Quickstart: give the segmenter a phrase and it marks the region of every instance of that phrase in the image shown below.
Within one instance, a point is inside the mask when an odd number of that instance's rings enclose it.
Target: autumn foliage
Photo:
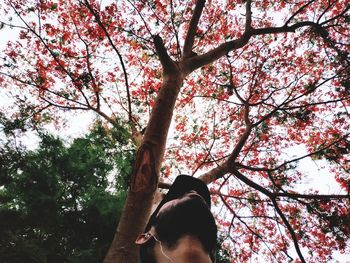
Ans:
[[[220,229],[227,237],[224,244],[231,254],[232,262],[247,262],[251,259],[259,259],[263,262],[286,262],[290,260],[305,262],[329,262],[334,252],[349,253],[350,217],[349,193],[350,189],[350,121],[350,49],[349,4],[347,0],[237,1],[213,0],[171,1],[136,1],[132,0],[110,1],[5,1],[1,8],[1,28],[17,29],[18,39],[8,42],[0,62],[0,83],[2,89],[12,93],[16,100],[9,114],[27,113],[28,121],[39,122],[68,110],[93,111],[112,125],[117,122],[127,126],[139,150],[128,203],[124,212],[126,224],[138,225],[133,232],[121,223],[106,263],[124,253],[135,260],[137,249],[131,241],[144,226],[158,179],[171,181],[178,172],[194,174],[210,185],[213,200],[217,207],[214,211]],[[320,185],[327,175],[334,179],[334,188],[326,192],[319,191],[317,185],[306,185],[312,175]],[[301,164],[305,160],[316,163],[320,169],[311,174]],[[148,190],[140,188],[139,173],[143,174]],[[133,249],[124,251],[117,251],[122,244]],[[135,204],[135,200],[144,200],[144,208]],[[150,168],[149,173],[142,173],[142,164]]]

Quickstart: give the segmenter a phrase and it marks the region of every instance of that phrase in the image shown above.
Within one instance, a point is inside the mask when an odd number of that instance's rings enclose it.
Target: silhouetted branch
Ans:
[[[350,136],[350,132],[338,138],[340,139],[333,141],[333,142],[322,147],[315,151],[301,156],[287,161],[283,163],[270,168],[266,167],[254,167],[248,166],[238,163],[234,165],[238,168],[243,168],[252,171],[263,171],[268,172],[277,171],[281,169],[285,166],[291,163],[299,161],[308,157],[311,157],[318,154],[340,142],[346,138]]]
[[[177,70],[175,68],[175,64],[170,57],[164,45],[162,38],[158,35],[154,35],[153,38],[155,47],[159,58],[163,68],[164,72],[164,73],[168,74],[172,73],[173,70]]]
[[[122,69],[124,77],[126,89],[128,104],[128,110],[129,121],[133,126],[133,121],[131,103],[130,89],[129,87],[128,76],[123,58],[121,54],[115,45],[111,37],[101,19],[99,15],[95,9],[90,5],[89,1],[85,0],[85,5],[93,15],[94,16],[97,23],[104,32],[111,46],[116,53],[120,62]]]
[[[186,58],[191,56],[192,54],[192,50],[196,33],[198,24],[200,18],[205,4],[205,0],[198,0],[195,7],[189,26],[188,32],[187,32],[184,45],[183,52],[183,57]]]
[[[299,246],[298,239],[298,238],[293,228],[284,214],[279,207],[277,201],[273,198],[271,199],[277,212],[281,218],[285,225],[291,235],[292,241],[293,239],[294,246],[298,255],[300,260],[304,263],[306,263],[306,262],[302,253]]]

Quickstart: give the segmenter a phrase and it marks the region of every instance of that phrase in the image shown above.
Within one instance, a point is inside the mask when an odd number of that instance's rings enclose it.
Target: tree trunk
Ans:
[[[131,176],[131,184],[129,190],[128,195],[119,224],[112,243],[103,263],[109,263],[113,262],[122,263],[139,263],[139,249],[135,243],[137,236],[143,232],[149,217],[156,188],[157,189],[161,165],[164,153],[167,136],[176,100],[183,81],[183,77],[177,66],[172,68],[172,72],[164,74],[162,87],[159,92],[146,129],[142,144],[138,151],[133,172]]]

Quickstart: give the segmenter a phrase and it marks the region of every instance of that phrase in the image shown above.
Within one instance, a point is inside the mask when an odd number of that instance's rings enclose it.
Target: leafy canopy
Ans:
[[[7,112],[17,118],[20,111],[27,113],[27,118],[34,121],[47,120],[48,116],[59,116],[59,110],[91,110],[113,124],[118,120],[127,125],[129,133],[138,146],[141,132],[150,128],[148,121],[151,110],[177,91],[169,87],[176,84],[179,91],[175,106],[172,130],[168,140],[161,175],[166,177],[179,171],[199,175],[205,181],[212,184],[213,199],[222,207],[217,221],[229,232],[227,244],[234,260],[245,262],[258,255],[268,261],[284,262],[295,257],[291,249],[305,262],[301,248],[304,248],[306,258],[315,262],[331,260],[333,250],[349,253],[349,172],[350,168],[349,113],[350,95],[349,82],[349,5],[347,0],[237,1],[205,0],[191,1],[29,1],[6,1],[2,8],[1,24],[4,29],[11,27],[20,30],[19,39],[9,42],[0,65],[0,83],[4,90],[12,93],[15,102]],[[321,182],[326,172],[338,183],[339,192],[319,193],[315,186],[304,183],[310,177],[299,163],[306,159],[314,161],[321,169],[314,177]],[[161,128],[165,120],[160,118],[152,127]],[[154,100],[162,91],[169,92],[160,100]]]

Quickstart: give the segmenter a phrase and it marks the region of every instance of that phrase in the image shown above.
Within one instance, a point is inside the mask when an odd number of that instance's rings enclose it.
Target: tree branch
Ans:
[[[306,262],[303,256],[298,243],[298,238],[293,228],[286,217],[281,210],[278,205],[277,201],[273,198],[271,198],[271,199],[276,210],[279,215],[284,223],[288,230],[291,235],[294,245],[295,248],[300,260],[304,263],[306,263]]]
[[[192,57],[187,60],[186,61],[187,67],[190,72],[191,72],[201,67],[211,63],[217,60],[221,57],[225,55],[229,52],[233,50],[238,49],[246,45],[247,44],[252,34],[248,33],[244,33],[240,38],[224,43],[213,49],[204,54]]]
[[[224,43],[213,49],[204,54],[189,58],[186,62],[188,70],[193,71],[203,66],[211,63],[233,50],[239,49],[247,44],[252,36],[256,36],[261,35],[282,33],[295,32],[297,29],[308,26],[324,30],[320,25],[314,22],[310,21],[305,21],[296,23],[290,26],[285,25],[280,27],[272,27],[260,28],[256,29],[249,27],[249,16],[247,16],[246,26],[248,26],[248,30],[246,30],[240,38]],[[246,10],[249,10],[248,6]]]
[[[285,23],[285,26],[287,26],[290,22],[295,17],[300,13],[308,6],[316,0],[312,0],[302,6],[292,15],[291,16]]]
[[[350,199],[350,195],[331,195],[313,194],[302,194],[286,192],[281,192],[283,193],[276,193],[275,196],[278,197],[287,197],[295,199],[296,197],[296,199],[301,198],[299,199],[316,200],[321,200],[340,199]]]
[[[80,105],[79,107],[73,106],[68,106],[65,108],[74,109],[80,109],[87,110],[91,108],[91,107],[87,101],[85,99],[86,103],[86,104],[83,103],[76,100],[75,100],[68,98],[61,94],[52,90],[43,88],[41,86],[26,80],[23,80],[16,76],[8,75],[10,74],[6,73],[0,71],[0,75],[3,75],[14,80],[15,81],[17,81],[22,84],[35,87],[36,88],[40,91],[42,92],[46,92],[72,103]],[[55,104],[53,103],[48,100],[47,102],[53,105]],[[63,105],[60,105],[61,108],[63,108]],[[39,97],[42,99],[43,99],[43,97]]]
[[[93,92],[95,95],[97,103],[97,109],[100,109],[100,94],[99,89],[96,83],[96,81],[91,68],[91,63],[90,58],[91,56],[89,44],[84,40],[79,31],[78,27],[75,22],[74,19],[72,19],[78,38],[82,41],[85,47],[86,54],[85,58],[88,71],[88,74],[92,83],[92,88]],[[88,87],[87,83],[86,86]]]
[[[121,54],[115,45],[111,37],[106,28],[102,22],[99,15],[93,8],[90,4],[89,1],[85,0],[85,5],[90,11],[93,15],[94,16],[97,23],[104,32],[109,42],[113,49],[116,53],[120,62],[124,76],[125,83],[127,96],[128,104],[128,109],[129,121],[134,127],[133,122],[132,112],[131,103],[130,89],[129,87],[128,76],[123,58]]]
[[[205,0],[198,0],[195,7],[189,26],[188,32],[187,32],[184,45],[183,52],[183,57],[186,58],[192,56],[192,50],[196,33],[197,28],[199,20],[201,16],[203,9],[205,5]]]
[[[298,255],[300,259],[302,262],[306,262],[300,250],[297,237],[292,227],[283,213],[278,206],[277,201],[276,203],[276,198],[275,194],[266,189],[265,188],[246,177],[236,169],[234,167],[232,170],[233,173],[236,177],[247,185],[251,187],[265,195],[269,197],[273,203],[277,212],[281,218],[290,233],[295,247]]]
[[[162,38],[158,35],[154,35],[153,38],[154,43],[156,50],[157,53],[163,68],[163,70],[165,74],[169,74],[174,70],[176,70],[175,64],[172,60],[168,54],[163,42]]]
[[[238,143],[236,145],[228,158],[228,159],[218,166],[203,174],[198,178],[208,184],[209,183],[221,177],[225,174],[229,172],[234,165],[237,158],[249,137],[252,131],[252,125],[249,119],[249,106],[246,102],[245,106],[244,115],[244,119],[246,127],[246,128],[244,132],[239,139]]]
[[[174,16],[174,11],[173,0],[170,0],[170,17],[172,28],[172,29],[174,32],[174,34],[176,41],[177,56],[179,59],[182,56],[181,51],[180,43],[179,38],[178,29],[176,28]]]
[[[299,22],[294,24],[290,26],[285,25],[280,27],[268,27],[264,28],[252,29],[252,35],[262,35],[269,34],[286,33],[290,32],[293,33],[298,29],[300,28],[309,26],[310,27],[314,27],[318,28],[321,26],[320,25],[314,22],[310,21],[302,21],[304,22]]]
[[[267,167],[254,167],[246,166],[242,164],[237,163],[234,165],[238,168],[243,168],[252,171],[260,171],[271,172],[276,171],[291,163],[296,162],[311,156],[318,154],[331,147],[342,141],[346,138],[350,136],[350,133],[347,133],[338,139],[313,152],[306,154],[290,160],[284,162],[274,167],[269,168]]]
[[[251,2],[253,1],[249,0],[246,3],[246,19],[245,28],[245,32],[249,32],[252,28],[251,23],[252,25],[252,19]]]

